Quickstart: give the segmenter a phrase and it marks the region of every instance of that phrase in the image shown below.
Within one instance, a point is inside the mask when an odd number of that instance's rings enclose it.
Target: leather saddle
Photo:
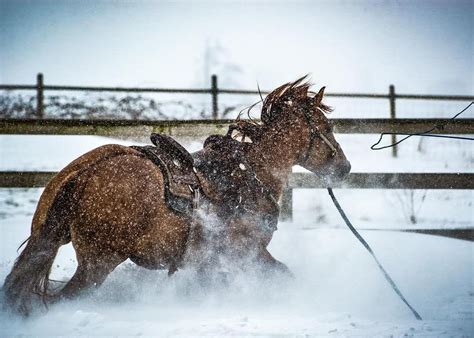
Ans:
[[[189,214],[193,209],[193,203],[195,196],[199,189],[199,180],[194,170],[194,161],[190,153],[176,141],[167,135],[152,133],[150,138],[154,146],[132,146],[130,147],[138,151],[160,168],[163,174],[165,186],[165,199],[168,206],[173,210],[179,213]]]
[[[264,214],[264,217],[270,216],[269,227],[275,228],[279,212],[278,204],[270,193],[257,178],[254,171],[246,160],[246,153],[251,144],[237,141],[231,137],[232,128],[226,136],[218,135],[211,135],[206,139],[203,149],[195,153],[191,154],[170,136],[153,133],[150,138],[154,146],[132,146],[159,167],[163,173],[165,184],[165,199],[168,207],[181,214],[190,215],[194,209],[197,197],[201,196],[211,202],[219,217],[226,219],[239,213],[250,214]],[[265,210],[260,210],[255,201],[267,199]]]

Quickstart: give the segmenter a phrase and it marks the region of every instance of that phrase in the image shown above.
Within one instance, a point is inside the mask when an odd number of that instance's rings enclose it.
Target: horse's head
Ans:
[[[325,87],[321,88],[317,94],[309,91],[310,84],[305,82],[306,76],[294,82],[286,84],[272,91],[266,98],[263,105],[261,118],[264,123],[268,123],[275,119],[285,119],[288,130],[293,131],[288,136],[288,142],[294,142],[295,146],[296,160],[295,164],[298,164],[330,182],[340,181],[345,178],[350,171],[351,166],[340,146],[335,139],[330,121],[324,115],[332,109],[322,103]]]

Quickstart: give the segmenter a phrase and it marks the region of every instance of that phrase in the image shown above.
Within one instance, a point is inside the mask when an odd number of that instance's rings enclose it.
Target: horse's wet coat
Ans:
[[[323,89],[316,95],[308,95],[309,86],[303,78],[278,88],[268,95],[263,104],[260,124],[239,120],[231,128],[229,135],[235,130],[242,135],[241,140],[251,140],[234,148],[241,151],[230,155],[216,146],[216,136],[210,137],[202,151],[194,155],[198,172],[200,161],[214,162],[216,173],[202,175],[201,184],[209,199],[192,217],[169,210],[165,200],[165,178],[160,168],[134,149],[117,145],[107,145],[88,152],[71,163],[50,181],[41,197],[33,219],[31,235],[25,248],[17,260],[3,287],[6,301],[12,309],[25,315],[31,311],[38,292],[47,301],[76,297],[87,290],[100,285],[114,268],[128,258],[142,266],[153,269],[168,269],[171,274],[182,266],[195,267],[203,276],[217,267],[217,256],[224,255],[242,269],[251,265],[263,273],[270,272],[290,273],[286,266],[272,257],[267,248],[276,227],[278,212],[277,203],[287,183],[293,165],[299,164],[315,173],[333,180],[343,178],[350,170],[349,164],[331,132],[329,122],[323,112],[330,109],[322,103]],[[77,256],[78,266],[74,275],[64,288],[53,295],[48,294],[48,276],[59,247],[71,241]],[[223,164],[232,163],[231,172],[222,173],[223,182],[219,182],[219,160]],[[228,180],[239,172],[244,176],[251,172],[252,181]],[[308,121],[309,115],[324,137],[318,137]],[[211,217],[218,226],[208,227],[206,223]],[[328,146],[327,141],[337,149],[337,154]],[[229,137],[222,142],[236,142]]]

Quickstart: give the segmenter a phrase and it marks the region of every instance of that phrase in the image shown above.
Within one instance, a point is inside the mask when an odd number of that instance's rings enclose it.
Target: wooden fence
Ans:
[[[86,86],[71,86],[45,85],[43,73],[38,73],[35,85],[22,85],[0,84],[0,90],[35,90],[37,100],[37,118],[44,118],[44,92],[48,90],[55,91],[75,91],[98,92],[159,93],[176,93],[199,94],[210,94],[212,102],[212,115],[213,119],[219,119],[218,102],[219,94],[228,94],[251,95],[268,94],[268,91],[224,89],[218,87],[218,78],[215,74],[211,76],[211,84],[210,88],[166,88],[144,87],[108,87]],[[462,95],[425,95],[403,94],[397,94],[394,85],[390,85],[388,94],[354,93],[327,93],[324,95],[329,97],[352,98],[385,99],[389,101],[390,107],[390,118],[396,118],[396,99],[426,100],[472,101],[474,101],[474,96]]]
[[[98,92],[160,93],[176,93],[199,94],[210,94],[212,103],[212,118],[216,121],[219,117],[218,101],[220,94],[229,94],[250,95],[267,94],[269,91],[244,90],[226,89],[218,87],[218,77],[215,75],[211,75],[210,88],[164,88],[142,87],[108,87],[86,86],[71,86],[45,85],[43,73],[37,73],[36,85],[16,85],[0,84],[0,90],[36,90],[36,110],[38,119],[44,118],[44,91],[75,91]],[[373,99],[384,99],[389,101],[390,119],[396,119],[396,102],[398,99],[421,100],[438,100],[461,101],[474,101],[474,96],[460,95],[425,95],[403,94],[397,94],[394,85],[390,85],[387,94],[353,93],[326,93],[325,96],[331,97]],[[392,147],[392,156],[397,157],[397,147]],[[396,135],[390,136],[393,144],[396,140]]]
[[[0,119],[0,134],[17,134],[94,135],[127,137],[128,136],[145,136],[153,132],[165,133],[174,136],[200,137],[215,133],[224,133],[232,120],[218,120],[218,94],[259,94],[259,91],[222,89],[218,87],[217,76],[212,75],[210,88],[200,89],[148,88],[114,87],[94,87],[45,85],[42,73],[37,75],[37,85],[0,85],[0,90],[37,90],[37,120],[15,119]],[[130,120],[76,120],[44,119],[44,90],[66,91],[129,92],[210,94],[212,99],[212,112],[213,120],[164,121]],[[438,134],[474,134],[474,119],[396,119],[396,99],[474,101],[474,96],[396,94],[395,87],[390,85],[388,94],[329,93],[325,96],[334,97],[388,99],[390,108],[390,119],[332,119],[335,133],[356,133],[360,134],[389,132],[412,133],[430,129],[435,125],[440,127],[432,132]],[[441,174],[435,173],[352,173],[345,182],[339,184],[334,188],[379,189],[474,189],[474,174],[466,173]],[[55,172],[0,172],[0,187],[42,187],[50,180]],[[289,185],[284,194],[282,201],[282,218],[292,218],[292,190],[302,188],[326,188],[325,183],[312,174],[300,173],[293,173],[290,178]],[[473,231],[469,229],[457,229],[453,237],[473,240]],[[393,156],[397,156],[397,151],[395,146],[392,150]],[[391,136],[392,143],[396,140],[395,136]]]
[[[349,188],[356,189],[455,189],[459,190],[474,189],[474,174],[466,173],[362,173],[351,173],[345,181],[332,185],[333,188],[345,189]],[[15,171],[2,171],[0,174],[0,187],[5,188],[37,188],[44,187],[57,172]],[[288,186],[288,190],[297,189],[324,189],[329,187],[325,181],[310,173],[292,173],[289,180]],[[291,208],[289,208],[286,212],[291,212]]]
[[[178,136],[201,137],[216,133],[221,134],[226,132],[233,120],[174,120],[160,121],[138,120],[81,120],[59,119],[0,119],[0,134],[75,135],[125,136],[145,136],[152,132],[165,133],[172,136]],[[461,119],[455,120],[445,119],[330,119],[335,133],[352,134],[376,134],[384,132],[413,133],[423,130],[431,129],[434,125],[441,126],[431,133],[436,134],[474,134],[474,119]]]

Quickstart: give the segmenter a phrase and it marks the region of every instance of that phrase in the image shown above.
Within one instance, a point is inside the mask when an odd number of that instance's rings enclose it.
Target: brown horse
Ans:
[[[324,87],[317,93],[310,92],[305,77],[278,88],[268,95],[263,103],[260,124],[237,119],[227,136],[210,136],[203,149],[194,155],[194,170],[200,179],[200,190],[204,196],[190,214],[172,211],[165,200],[166,174],[137,149],[118,145],[108,145],[97,148],[76,159],[57,174],[47,185],[39,201],[32,223],[31,234],[24,249],[16,261],[3,286],[5,302],[11,309],[24,315],[29,314],[38,298],[47,301],[75,297],[85,291],[100,285],[117,266],[129,258],[138,265],[153,269],[168,269],[170,274],[183,266],[194,266],[199,271],[208,271],[215,266],[218,255],[223,255],[245,268],[250,263],[257,263],[265,271],[289,272],[285,265],[272,257],[266,249],[275,230],[278,217],[278,202],[294,165],[299,165],[331,181],[343,179],[350,172],[350,165],[332,133],[330,123],[324,113],[331,109],[322,103]],[[74,246],[79,266],[70,281],[59,291],[51,295],[48,291],[49,274],[59,247],[70,242]],[[228,170],[219,168],[219,164],[226,165]],[[231,182],[222,189],[222,182]]]

